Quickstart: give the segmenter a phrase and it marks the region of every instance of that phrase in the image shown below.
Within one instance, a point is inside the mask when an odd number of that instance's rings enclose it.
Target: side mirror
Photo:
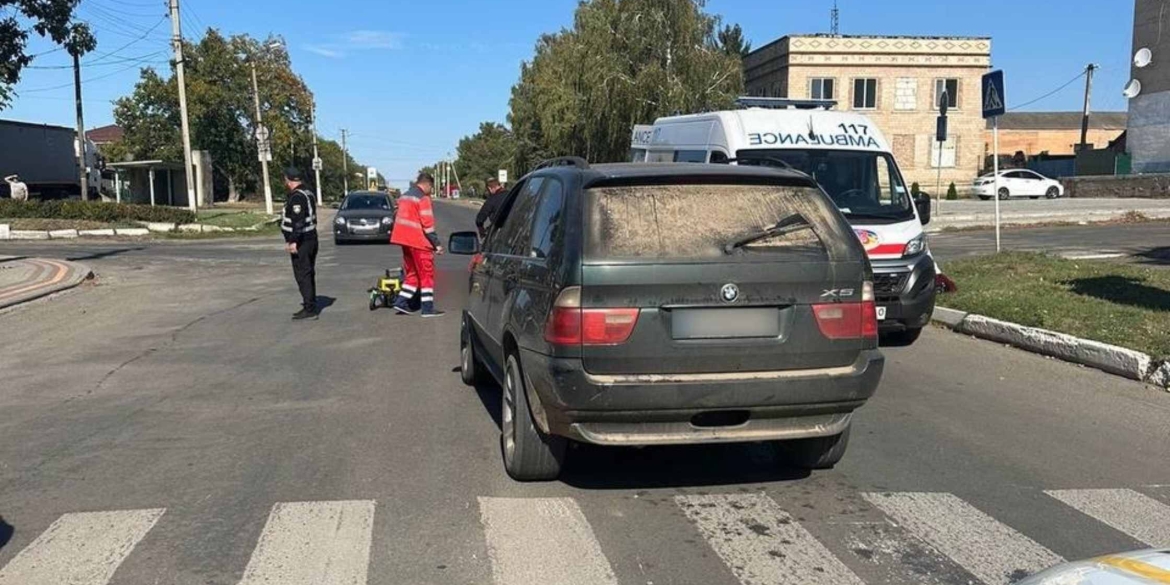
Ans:
[[[915,197],[915,204],[921,224],[926,226],[931,220],[931,199],[929,195],[921,192]]]
[[[477,233],[472,231],[458,232],[451,234],[448,244],[448,250],[451,254],[460,255],[471,255],[478,254],[481,250],[479,237]]]

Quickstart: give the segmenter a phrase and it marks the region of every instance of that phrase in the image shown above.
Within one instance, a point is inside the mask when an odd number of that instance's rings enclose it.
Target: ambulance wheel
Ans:
[[[906,347],[916,343],[922,332],[922,328],[908,328],[898,331],[893,331],[883,334],[883,345],[897,347]]]

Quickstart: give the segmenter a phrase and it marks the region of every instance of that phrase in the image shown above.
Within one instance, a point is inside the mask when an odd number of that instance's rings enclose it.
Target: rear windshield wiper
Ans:
[[[783,235],[811,228],[811,226],[803,216],[798,213],[787,216],[771,226],[761,231],[729,243],[724,246],[724,252],[729,255],[738,249],[757,241],[772,237]]]

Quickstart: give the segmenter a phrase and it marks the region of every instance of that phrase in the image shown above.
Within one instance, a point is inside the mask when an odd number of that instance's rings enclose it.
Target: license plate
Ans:
[[[677,340],[692,339],[777,338],[780,334],[780,311],[775,308],[717,308],[715,309],[681,309],[672,311],[672,337]]]
[[[879,306],[880,307],[876,307],[876,316],[879,321],[886,319],[887,313],[887,308]]]
[[[354,226],[354,231],[364,233],[372,233],[377,230],[377,226],[375,225],[373,226]]]

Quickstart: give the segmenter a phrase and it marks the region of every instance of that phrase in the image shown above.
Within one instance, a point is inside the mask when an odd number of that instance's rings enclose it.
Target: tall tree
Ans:
[[[96,48],[96,41],[86,24],[73,22],[74,10],[81,0],[0,0],[0,109],[7,107],[12,99],[13,85],[19,82],[23,69],[31,63],[36,56],[27,54],[27,43],[30,31],[49,38],[55,43],[65,48],[70,55],[82,56]]]
[[[517,144],[515,171],[523,172],[539,159],[563,155],[579,155],[593,161],[617,161],[627,157],[631,127],[671,113],[699,111],[730,107],[743,88],[743,77],[740,59],[721,50],[715,33],[720,19],[704,12],[704,0],[583,0],[576,9],[573,28],[540,37],[533,60],[522,65],[519,82],[513,87],[509,119]]]
[[[313,97],[303,80],[293,71],[286,51],[275,36],[261,41],[246,35],[226,37],[210,28],[199,42],[184,48],[193,149],[209,151],[218,183],[226,185],[230,198],[235,199],[239,190],[254,192],[262,190],[255,134],[256,125],[251,70],[255,64],[264,125],[269,129],[273,155],[271,179],[274,193],[284,190],[279,171],[284,166],[295,165],[306,171],[311,167],[312,147],[311,121]],[[126,130],[124,142],[113,150],[111,158],[181,160],[177,87],[173,75],[165,79],[153,69],[144,69],[133,93],[118,100],[115,105],[115,121]],[[331,142],[318,145],[325,165],[322,180],[325,194],[331,196],[342,192],[341,149]],[[361,168],[350,158],[350,168]]]
[[[483,122],[476,134],[462,138],[458,144],[457,153],[458,157],[454,164],[460,176],[464,188],[474,188],[477,193],[486,193],[486,180],[490,177],[495,177],[499,169],[510,169],[516,153],[516,144],[511,131],[501,123]]]
[[[717,37],[718,45],[726,54],[737,57],[742,60],[751,52],[751,43],[744,38],[742,28],[737,24],[732,25],[725,25],[718,33]]]

